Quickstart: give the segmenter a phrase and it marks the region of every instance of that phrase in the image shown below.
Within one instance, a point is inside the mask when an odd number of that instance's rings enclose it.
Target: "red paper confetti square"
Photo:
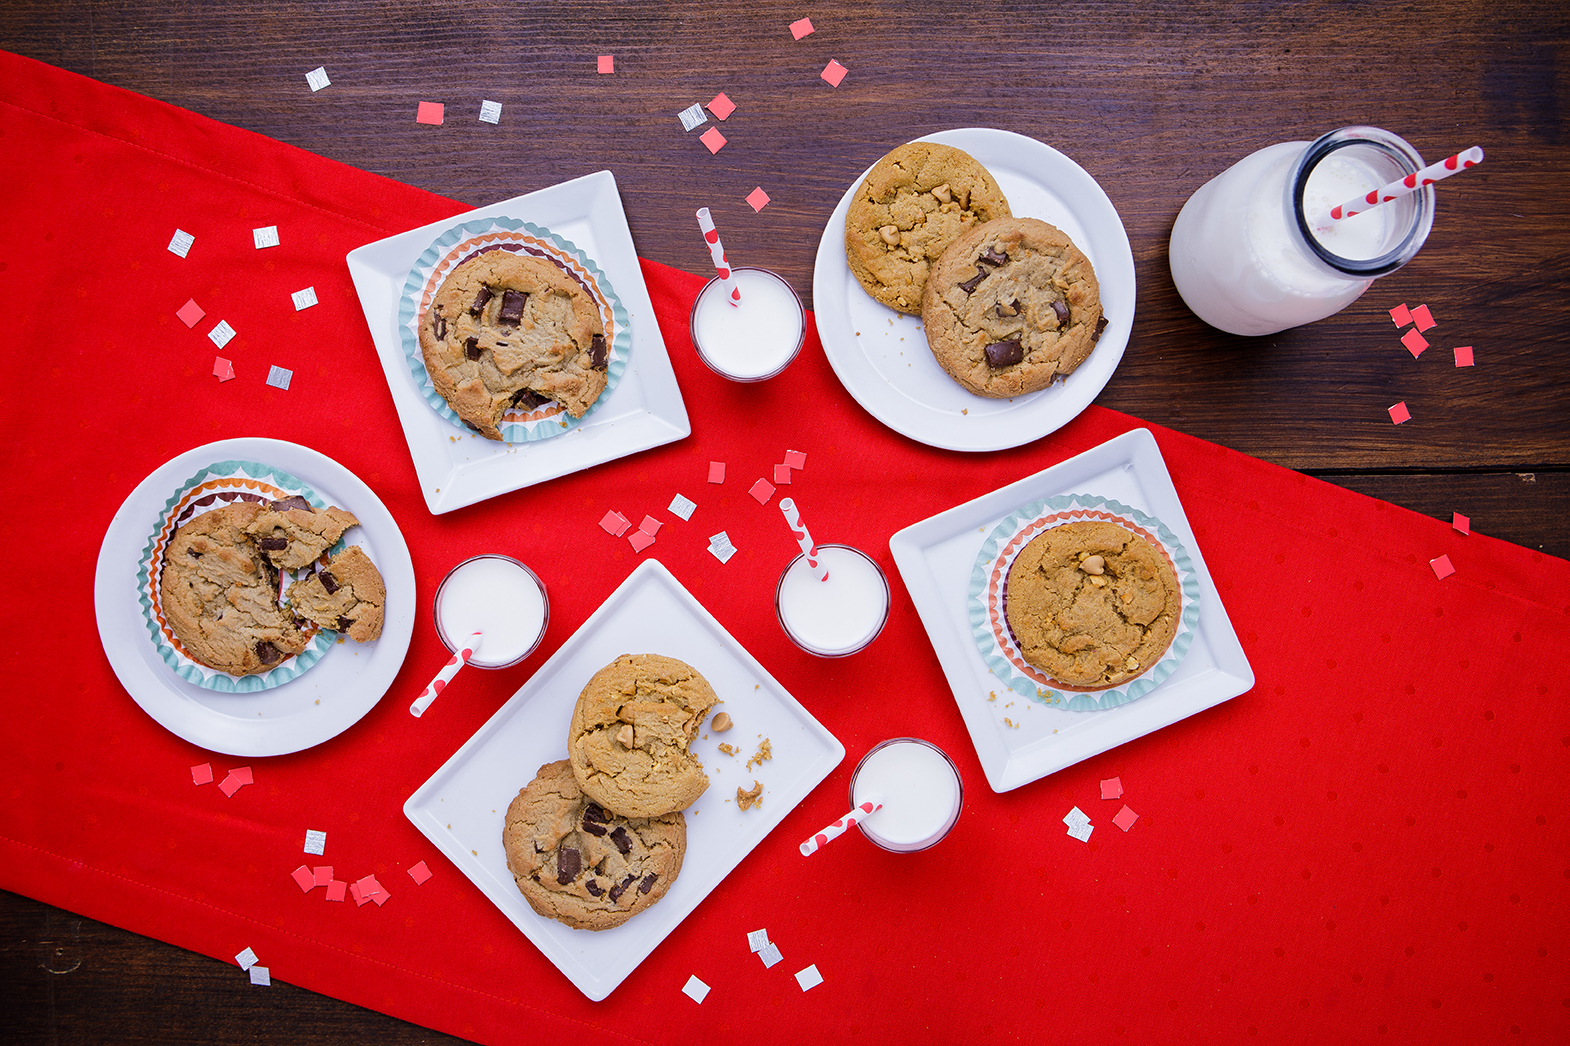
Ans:
[[[791,483],[791,470],[789,466],[784,464],[776,464],[773,468],[773,477],[775,485],[787,485]]]
[[[700,140],[712,154],[717,153],[728,142],[718,128],[712,126],[700,136]]]
[[[726,463],[718,461],[710,461],[709,466],[707,481],[712,484],[723,484],[725,477]]]
[[[1123,795],[1123,788],[1120,777],[1100,781],[1100,793],[1103,800],[1117,799]]]
[[[332,866],[317,866],[313,868],[313,877],[315,885],[329,887],[334,880],[333,875],[334,870]]]
[[[297,882],[303,892],[308,892],[315,887],[316,883],[312,871],[303,865],[291,873],[291,877]]]
[[[597,72],[602,75],[613,74],[615,70],[614,55],[599,55],[597,58]]]
[[[705,107],[719,120],[723,121],[735,111],[736,107],[724,92],[720,92]]]
[[[192,328],[206,315],[204,310],[191,298],[180,309],[176,311],[176,315],[188,328]]]
[[[655,542],[655,536],[642,530],[638,530],[631,533],[627,539],[631,545],[634,551],[640,553]]]
[[[344,901],[348,885],[345,881],[333,880],[327,884],[326,897],[328,901],[340,902]]]
[[[435,125],[442,125],[444,118],[444,103],[439,103],[422,101],[418,103],[416,123]]]
[[[215,357],[215,361],[213,370],[213,374],[219,379],[220,383],[234,379],[236,375],[231,361],[222,357]]]
[[[1453,519],[1452,524],[1454,529],[1458,532],[1464,535],[1468,535],[1470,521],[1468,517],[1457,512],[1453,512]]]
[[[795,450],[787,450],[783,457],[783,463],[794,470],[804,470],[806,463],[806,453]]]
[[[1418,357],[1431,344],[1418,332],[1417,328],[1410,329],[1402,336],[1401,340],[1414,357]]]
[[[760,477],[749,489],[748,493],[761,505],[767,504],[775,492],[775,487]]]
[[[348,889],[349,896],[355,901],[357,906],[362,906],[370,901],[370,897],[365,894],[359,882],[349,884]]]
[[[1411,415],[1404,401],[1401,401],[1387,409],[1393,423],[1398,425],[1410,420]]]
[[[253,782],[249,768],[245,767],[230,771],[219,785],[220,790],[228,797],[232,797],[240,788]]]
[[[631,525],[627,519],[614,510],[609,510],[598,525],[612,536],[621,537]]]
[[[1438,579],[1443,579],[1455,573],[1455,569],[1448,555],[1446,554],[1433,559],[1430,562],[1431,567]]]
[[[407,872],[417,885],[423,885],[424,882],[431,878],[433,873],[430,871],[425,861],[422,860],[415,865],[409,868]]]
[[[838,87],[848,72],[848,69],[835,60],[831,60],[819,76],[833,87]]]
[[[1473,346],[1461,346],[1454,349],[1455,366],[1460,367],[1469,367],[1474,366],[1474,357]]]
[[[193,782],[193,784],[198,786],[207,784],[213,782],[214,778],[213,772],[210,764],[204,763],[190,768]]]
[[[243,785],[249,785],[255,783],[250,766],[243,766],[231,770],[228,776],[233,778]]]
[[[745,201],[753,208],[755,212],[759,212],[770,202],[770,198],[766,192],[759,186],[745,197]]]
[[[1138,815],[1125,804],[1117,815],[1113,818],[1113,823],[1124,832],[1128,832],[1138,819]]]
[[[1423,304],[1411,309],[1411,318],[1418,332],[1425,331],[1437,325],[1427,305]]]
[[[1406,304],[1403,303],[1388,311],[1394,323],[1398,328],[1406,326],[1412,322],[1411,313]]]
[[[815,32],[810,18],[805,17],[791,23],[789,27],[794,39],[798,41]]]
[[[663,524],[663,522],[649,515],[645,515],[639,526],[639,530],[651,536],[655,536]]]

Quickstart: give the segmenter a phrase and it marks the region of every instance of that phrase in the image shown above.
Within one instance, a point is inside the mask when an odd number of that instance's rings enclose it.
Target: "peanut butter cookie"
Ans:
[[[922,314],[924,289],[930,270],[952,241],[976,224],[1012,214],[1005,196],[987,169],[963,150],[930,142],[911,142],[888,153],[871,169],[851,201],[846,216],[845,242],[849,269],[873,298],[896,310],[915,315]]]

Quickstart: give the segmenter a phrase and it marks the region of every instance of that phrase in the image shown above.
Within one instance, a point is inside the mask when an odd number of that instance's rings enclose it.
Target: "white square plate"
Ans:
[[[501,494],[686,437],[691,427],[645,283],[613,174],[602,171],[361,246],[347,255],[347,263],[384,370],[428,506],[432,514],[441,514]],[[572,243],[603,271],[628,314],[632,341],[625,374],[579,424],[555,438],[515,444],[495,442],[454,426],[429,406],[408,364],[398,330],[398,307],[410,269],[439,236],[460,224],[491,216],[527,220]]]
[[[1255,679],[1206,565],[1153,435],[1146,429],[1135,429],[1050,468],[901,530],[890,538],[890,550],[941,663],[990,784],[996,793],[1011,790],[1251,690]],[[976,558],[992,528],[1014,511],[1041,498],[1073,492],[1115,500],[1159,519],[1176,534],[1190,556],[1200,587],[1200,616],[1191,647],[1175,672],[1145,696],[1113,709],[1074,713],[1014,694],[990,671],[970,633],[969,586]]]
[[[405,815],[586,995],[596,1001],[605,998],[844,757],[845,748],[716,621],[658,560],[645,560],[510,700],[404,804]],[[593,674],[622,653],[661,653],[691,664],[711,683],[736,726],[724,736],[703,730],[691,747],[702,759],[712,784],[687,812],[688,846],[680,875],[660,902],[610,931],[576,930],[535,913],[518,889],[506,865],[502,836],[507,806],[543,764],[566,757],[570,715],[582,687]],[[762,804],[743,813],[733,802],[737,786],[750,787],[755,779],[764,785]],[[764,737],[770,740],[773,758],[748,771],[744,764]],[[735,757],[717,752],[721,739],[741,748]],[[440,713],[439,701],[427,715]]]

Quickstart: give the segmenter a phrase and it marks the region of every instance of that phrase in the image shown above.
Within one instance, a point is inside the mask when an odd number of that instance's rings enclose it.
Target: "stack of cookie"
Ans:
[[[525,899],[537,913],[578,929],[601,930],[616,926],[661,900],[679,874],[686,849],[685,810],[708,789],[707,775],[688,747],[719,698],[698,671],[676,659],[654,654],[623,655],[594,674],[581,692],[570,721],[567,758],[546,764],[510,803],[502,836],[508,867]]]
[[[991,398],[1008,398],[1037,391],[1072,373],[1087,358],[1105,326],[1096,276],[1089,260],[1067,235],[1042,220],[1012,216],[1008,201],[987,169],[963,150],[931,142],[911,142],[890,152],[873,166],[847,210],[845,241],[849,267],[870,296],[893,309],[922,317],[930,349],[939,365],[969,392]]]

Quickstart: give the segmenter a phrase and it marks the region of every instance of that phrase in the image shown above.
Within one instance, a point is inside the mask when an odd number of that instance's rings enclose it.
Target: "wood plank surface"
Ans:
[[[734,260],[780,270],[811,303],[813,261],[832,209],[868,165],[901,141],[949,127],[994,126],[1034,137],[1071,156],[1102,184],[1123,218],[1135,255],[1139,296],[1128,353],[1097,402],[1447,520],[1453,510],[1471,515],[1474,530],[1560,556],[1570,555],[1570,398],[1566,267],[1570,267],[1570,8],[1560,2],[1424,0],[1398,5],[1242,0],[957,4],[652,3],[352,0],[329,5],[270,0],[188,5],[140,0],[9,0],[0,7],[0,46],[476,206],[607,168],[615,172],[640,254],[698,274],[710,269],[692,217],[697,206],[711,207]],[[1441,186],[1434,230],[1418,257],[1339,315],[1280,335],[1250,339],[1224,335],[1196,320],[1175,292],[1165,258],[1171,224],[1187,195],[1249,151],[1363,122],[1401,133],[1431,159],[1477,143],[1488,151],[1486,164]],[[459,1042],[283,984],[262,995],[233,967],[15,896],[0,893],[0,1015],[11,1043]],[[723,90],[738,108],[721,126],[729,145],[711,156],[675,115]],[[1386,309],[1427,302],[1440,322],[1420,360],[1401,347]],[[420,100],[446,103],[442,127],[414,123]],[[850,69],[837,89],[817,75],[831,58]],[[476,120],[482,98],[503,103],[498,126]],[[798,43],[785,26],[811,14],[817,31]],[[304,73],[325,65],[333,85],[313,94]],[[1473,344],[1476,366],[1455,368],[1449,350]],[[1393,426],[1385,408],[1406,401],[1413,420]],[[759,185],[772,201],[757,214],[743,200]],[[615,74],[596,75],[598,54],[615,55]]]

